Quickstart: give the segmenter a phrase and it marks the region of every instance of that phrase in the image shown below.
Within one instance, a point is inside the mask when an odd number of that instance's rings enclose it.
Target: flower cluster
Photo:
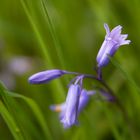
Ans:
[[[89,101],[89,97],[93,95],[98,92],[99,93],[106,98],[106,100],[110,101],[114,101],[115,97],[107,84],[103,81],[102,77],[101,68],[105,66],[109,63],[109,59],[108,55],[112,57],[121,45],[129,44],[131,40],[126,40],[126,39],[128,35],[124,34],[121,34],[122,26],[119,26],[115,27],[111,32],[107,24],[103,24],[106,30],[106,34],[105,39],[99,51],[96,59],[97,61],[97,76],[92,75],[88,74],[83,74],[75,72],[71,72],[63,70],[56,69],[44,71],[33,75],[29,78],[29,83],[34,84],[38,84],[47,83],[55,79],[67,74],[71,74],[75,76],[72,80],[69,85],[68,93],[66,99],[66,101],[60,104],[52,105],[51,104],[50,109],[59,113],[60,122],[63,124],[64,128],[68,128],[72,126],[73,125],[77,125],[78,123],[78,117],[80,113],[85,107]],[[91,90],[89,91],[83,88],[83,81],[85,78],[89,78],[95,80],[97,80],[102,86],[99,88],[95,90]]]

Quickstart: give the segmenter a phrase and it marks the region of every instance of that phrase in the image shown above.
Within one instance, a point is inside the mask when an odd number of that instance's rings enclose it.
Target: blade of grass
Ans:
[[[17,108],[16,105],[18,106],[20,105],[16,104],[15,104],[13,100],[12,101],[12,97],[20,98],[21,99],[26,102],[29,107],[30,107],[34,114],[34,115],[36,118],[44,133],[44,135],[48,140],[52,140],[52,138],[48,128],[46,124],[45,119],[43,116],[42,112],[41,112],[39,107],[38,106],[35,102],[35,101],[22,95],[14,93],[7,91],[7,88],[6,90],[2,83],[0,83],[0,88],[2,92],[3,90],[2,99],[3,99],[5,104],[6,104],[8,109],[9,109],[9,112],[13,115],[16,120],[16,121],[20,127],[20,123],[22,125],[20,121],[19,120],[18,115],[15,111],[15,110],[19,111],[15,108]],[[39,138],[40,140],[38,132],[36,132],[36,130],[30,121],[29,120],[30,125],[28,125],[32,127],[34,132],[35,132],[37,133],[33,135],[35,136],[36,134],[36,138]],[[25,131],[23,127],[22,131],[26,137],[26,139],[30,137],[28,135],[27,137],[26,129]],[[28,115],[27,118],[25,112],[23,114],[26,119],[28,119]]]
[[[10,114],[8,110],[7,110],[5,106],[2,102],[1,100],[0,103],[0,113],[8,126],[10,130],[10,131],[15,139],[16,140],[24,140],[23,136],[22,136],[19,128],[16,124],[16,122]]]
[[[23,100],[26,102],[33,112],[41,127],[46,137],[46,139],[51,140],[53,139],[49,130],[49,129],[46,124],[45,118],[43,116],[42,111],[41,113],[40,109],[34,100],[31,99],[22,95],[16,94],[17,93],[7,92],[10,96],[22,99]]]
[[[24,0],[20,0],[26,14],[29,20],[34,31],[39,42],[41,48],[42,54],[46,60],[48,64],[48,66],[53,66],[53,64],[51,60],[51,58],[49,52],[47,52],[46,46],[44,42],[38,29],[37,26],[34,21],[28,9]]]
[[[41,0],[41,4],[44,15],[45,20],[46,18],[46,24],[47,22],[52,38],[53,38],[54,46],[56,50],[61,64],[62,68],[64,68],[64,63],[65,65],[64,60],[66,60],[62,58],[64,58],[61,50],[62,50],[58,39],[56,34],[55,29],[50,16],[49,13],[49,11],[47,7],[47,1],[45,0]]]
[[[19,127],[20,131],[21,132],[23,137],[25,138],[23,139],[31,139],[32,135],[33,136],[37,138],[41,138],[40,137],[37,130],[34,125],[29,119],[28,113],[27,115],[26,112],[22,111],[22,107],[11,97],[7,94],[7,90],[1,82],[0,84],[0,89],[1,93],[0,94],[2,99],[4,103],[7,108],[7,109],[16,122],[17,126]],[[28,119],[25,121],[29,123],[28,124],[24,123],[23,119]],[[30,130],[26,129],[26,126],[27,125],[31,128],[29,129]]]
[[[1,112],[3,117],[5,116],[7,118],[4,118],[5,122],[6,122],[10,129],[10,130],[12,129],[11,128],[16,126],[18,129],[19,137],[21,137],[21,140],[25,138],[24,137],[20,127],[18,123],[17,122],[19,121],[16,120],[15,122],[15,117],[13,115],[12,109],[10,109],[11,104],[9,100],[8,101],[5,93],[5,89],[4,85],[0,82],[0,95],[5,104],[5,106],[3,105],[3,108],[5,112]],[[14,136],[15,135],[14,132],[15,131],[11,131],[11,132]],[[9,113],[10,115],[10,116],[8,115]],[[4,103],[0,103],[2,104]],[[11,117],[11,120],[10,118]],[[8,124],[9,123],[11,124]]]
[[[26,14],[28,18],[35,33],[38,41],[40,45],[42,53],[43,56],[47,63],[45,64],[47,64],[47,68],[50,67],[54,67],[54,65],[51,59],[51,55],[49,54],[52,54],[48,52],[44,41],[43,40],[42,35],[41,35],[39,30],[36,24],[35,24],[36,22],[32,16],[30,11],[29,11],[28,7],[25,2],[25,0],[20,0]],[[52,92],[53,90],[55,94],[56,88],[57,90],[60,94],[62,96],[58,96],[58,97],[63,98],[65,98],[64,89],[61,83],[60,82],[59,80],[57,83],[54,81],[54,84],[53,83],[51,90],[52,88]],[[53,85],[55,88],[54,90]]]

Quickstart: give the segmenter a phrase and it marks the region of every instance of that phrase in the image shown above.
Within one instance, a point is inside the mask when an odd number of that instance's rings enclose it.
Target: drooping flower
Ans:
[[[60,119],[61,123],[63,123],[64,128],[67,128],[77,123],[78,122],[77,119],[78,111],[79,99],[81,91],[81,89],[79,85],[77,84],[72,84],[69,88],[68,94],[66,100],[66,106],[63,113],[62,114]]]
[[[28,81],[30,82],[28,83],[35,84],[39,84],[46,83],[50,82],[50,81],[60,77],[61,76],[68,73],[68,72],[63,70],[53,69],[54,70],[49,70],[40,72],[35,74],[30,77],[29,77]]]
[[[109,62],[108,54],[109,56],[113,56],[117,50],[121,45],[125,45],[130,43],[130,40],[126,40],[126,39],[128,35],[126,34],[121,34],[122,29],[122,25],[121,27],[120,25],[116,26],[111,32],[107,24],[104,24],[104,27],[106,31],[106,34],[105,39],[97,55],[97,58],[96,59],[98,64],[97,64],[100,68],[107,65]]]
[[[78,107],[78,114],[83,110],[89,101],[89,96],[86,90],[84,88],[81,93]]]
[[[90,96],[96,93],[95,91],[88,91],[84,89],[81,91],[81,92],[79,100],[78,108],[77,115],[81,114],[80,113],[85,107],[89,101],[89,96]],[[63,118],[66,112],[67,105],[65,101],[64,103],[55,105],[51,105],[50,108],[52,110],[56,112],[57,112],[61,113],[59,114],[60,120]],[[66,127],[69,127],[73,125],[78,123],[77,119],[75,122],[75,123],[69,126]]]

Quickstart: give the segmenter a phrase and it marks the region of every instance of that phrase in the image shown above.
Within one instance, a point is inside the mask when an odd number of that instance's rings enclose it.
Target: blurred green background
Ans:
[[[63,140],[67,139],[74,140],[86,140],[90,139],[95,140],[140,140],[139,130],[140,131],[140,91],[138,86],[140,81],[140,76],[139,71],[140,49],[139,45],[140,41],[140,1],[138,0],[83,0],[73,0],[69,1],[63,0],[5,0],[1,0],[0,5],[0,79],[4,84],[6,89],[1,86],[0,111],[0,139],[3,140],[23,139],[28,140]],[[79,118],[80,122],[80,126],[75,126],[65,131],[59,121],[58,114],[49,110],[49,106],[52,104],[60,103],[64,101],[67,93],[67,86],[72,77],[68,76],[63,77],[59,80],[52,81],[51,83],[42,85],[30,85],[28,82],[28,77],[34,73],[48,69],[63,69],[71,71],[77,71],[83,73],[88,73],[95,74],[94,69],[96,65],[96,56],[105,36],[104,23],[108,23],[111,29],[118,25],[123,25],[123,33],[129,34],[128,38],[132,43],[128,46],[122,46],[115,55],[115,60],[117,60],[120,66],[116,66],[111,63],[103,69],[104,80],[109,84],[123,105],[129,119],[125,121],[122,112],[112,103],[102,102],[93,98],[91,100],[85,110],[81,114]],[[93,83],[88,83],[86,87],[93,87]],[[14,95],[10,95],[9,91],[19,93]]]

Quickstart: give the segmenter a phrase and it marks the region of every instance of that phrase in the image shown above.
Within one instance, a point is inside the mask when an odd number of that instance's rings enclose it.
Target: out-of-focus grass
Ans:
[[[140,115],[139,111],[140,107],[140,96],[138,84],[140,80],[139,67],[139,53],[140,19],[139,15],[140,11],[139,7],[140,1],[138,0],[123,0],[125,1],[117,0],[78,0],[74,1],[54,0],[16,0],[10,1],[6,0],[1,2],[0,7],[0,53],[1,57],[0,62],[0,76],[1,80],[6,79],[5,85],[10,88],[7,90],[1,84],[0,99],[0,139],[20,139],[38,139],[66,139],[79,140],[92,139],[99,140],[103,139],[130,140],[136,140],[140,139]],[[119,24],[123,26],[123,33],[129,33],[129,39],[133,42],[128,46],[122,46],[115,55],[115,59],[119,62],[113,59],[111,63],[105,68],[103,70],[104,78],[114,91],[115,92],[127,113],[129,120],[125,120],[121,111],[112,103],[103,103],[93,98],[91,100],[85,111],[80,114],[80,126],[72,128],[68,130],[63,130],[57,115],[49,110],[49,104],[60,103],[65,100],[67,89],[66,87],[71,77],[63,77],[59,80],[56,80],[46,85],[42,85],[36,86],[28,84],[27,80],[30,75],[41,70],[57,68],[86,73],[94,73],[93,68],[96,64],[96,56],[99,49],[104,38],[105,32],[103,26],[104,22],[108,23],[111,28]],[[13,72],[9,67],[10,60],[20,56],[25,56],[31,59],[26,62],[33,67],[21,75]],[[9,94],[9,91],[13,91],[20,94]]]

